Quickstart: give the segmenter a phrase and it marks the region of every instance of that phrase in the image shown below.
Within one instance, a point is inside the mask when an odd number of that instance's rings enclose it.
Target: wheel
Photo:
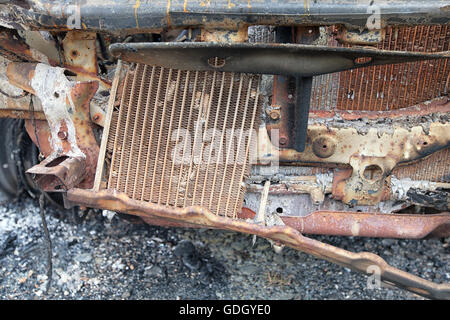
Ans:
[[[30,168],[38,162],[38,150],[29,137],[25,130],[23,120],[11,119],[1,119],[0,120],[0,201],[10,200],[19,196],[22,192],[26,191],[33,196],[39,191],[29,176],[25,174],[25,171]]]

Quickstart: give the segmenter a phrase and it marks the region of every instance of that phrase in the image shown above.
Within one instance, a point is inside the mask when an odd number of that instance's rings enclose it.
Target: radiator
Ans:
[[[260,76],[234,73],[183,71],[139,64],[133,69],[128,71],[122,86],[118,90],[107,141],[107,158],[110,163],[109,175],[106,188],[126,193],[131,199],[178,207],[184,207],[196,205],[206,207],[216,214],[234,217],[242,206],[245,190],[244,181],[250,172],[250,156],[256,152],[256,128],[259,124],[262,102],[259,91]]]
[[[444,95],[448,93],[450,82],[450,65],[447,59],[440,59],[399,64],[369,67],[314,77],[311,104],[311,110],[362,110],[383,111],[409,107]],[[431,52],[450,51],[450,25],[438,25],[436,26],[392,27],[386,28],[385,40],[377,45],[377,49],[400,51]],[[331,34],[330,28],[322,32],[326,35],[327,44],[333,46],[340,46]]]

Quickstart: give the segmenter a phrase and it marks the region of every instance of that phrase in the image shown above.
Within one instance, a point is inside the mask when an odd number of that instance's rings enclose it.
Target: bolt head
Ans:
[[[63,140],[67,139],[68,134],[66,134],[68,133],[64,131],[60,131],[59,133],[58,131],[58,137]]]
[[[280,117],[280,112],[277,110],[272,110],[269,115],[272,120],[278,120]]]

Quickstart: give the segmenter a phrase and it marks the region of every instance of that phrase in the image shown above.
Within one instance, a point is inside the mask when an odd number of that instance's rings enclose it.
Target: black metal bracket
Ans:
[[[364,67],[417,61],[422,60],[450,58],[450,51],[433,53],[392,51],[354,47],[334,47],[287,43],[224,43],[192,42],[170,43],[154,42],[150,43],[120,43],[112,44],[109,48],[113,55],[127,61],[183,70],[233,72],[279,75],[296,78],[296,96],[294,141],[295,151],[303,152],[306,144],[308,117],[312,85],[312,77],[324,74],[344,71]],[[278,42],[287,42],[289,35],[281,34]]]
[[[433,53],[392,51],[362,48],[333,47],[298,44],[270,43],[244,43],[170,42],[166,43],[158,42],[151,42],[147,43],[114,43],[109,48],[111,53],[122,60],[184,70],[201,71],[217,71],[296,76],[300,74],[305,77],[313,76],[376,65],[401,63],[422,60],[446,58],[450,57],[450,51]],[[219,58],[220,64],[215,63],[215,58]]]

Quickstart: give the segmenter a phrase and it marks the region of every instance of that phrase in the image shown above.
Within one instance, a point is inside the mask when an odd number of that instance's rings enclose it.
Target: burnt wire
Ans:
[[[52,244],[50,235],[47,226],[45,215],[45,195],[42,190],[39,199],[39,205],[40,209],[39,211],[41,218],[45,237],[45,241],[47,246],[47,280],[46,293],[48,293],[51,284],[52,278]],[[34,129],[34,133],[36,138],[39,151],[39,158],[43,157],[41,150],[38,134],[37,133],[36,120],[34,116],[34,107],[33,100],[30,96],[30,108],[31,118]]]
[[[39,204],[40,208],[39,212],[41,217],[43,229],[44,230],[45,238],[47,246],[47,277],[46,294],[49,291],[52,279],[52,244],[50,235],[47,226],[45,215],[45,197],[44,192],[41,192],[39,199]]]

